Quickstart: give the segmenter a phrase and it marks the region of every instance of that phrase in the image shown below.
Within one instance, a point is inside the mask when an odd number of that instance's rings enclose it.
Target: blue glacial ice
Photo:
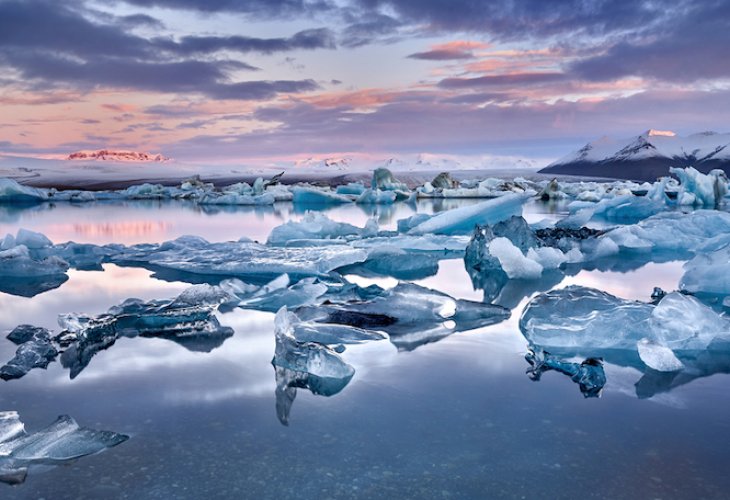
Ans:
[[[509,310],[496,305],[457,299],[438,291],[429,289],[412,283],[400,283],[396,286],[371,299],[341,304],[328,304],[298,309],[297,314],[302,320],[325,324],[337,324],[384,332],[390,336],[390,341],[401,350],[411,350],[421,345],[439,340],[454,333],[479,328],[498,323],[508,318],[510,314]]]
[[[520,215],[522,211],[522,206],[527,199],[527,195],[509,194],[498,198],[488,200],[474,205],[462,207],[437,214],[410,226],[407,232],[411,235],[438,234],[466,234],[471,233],[477,224],[492,224],[508,218],[514,215]]]
[[[275,319],[275,352],[272,364],[274,365],[276,381],[276,409],[278,418],[283,425],[288,425],[291,408],[299,388],[305,388],[318,395],[331,396],[336,394],[346,387],[356,372],[353,367],[342,360],[340,356],[326,345],[321,343],[297,340],[295,327],[300,320],[283,306],[277,313]]]
[[[696,357],[697,353],[718,348],[730,339],[730,322],[694,297],[677,292],[673,292],[658,298],[658,304],[647,303],[622,299],[598,290],[577,286],[571,286],[539,294],[528,303],[521,316],[519,326],[530,347],[566,356],[608,357],[623,352],[637,354],[646,365],[655,370],[673,371],[680,368],[674,358]]]
[[[355,197],[339,194],[335,192],[312,187],[300,187],[294,187],[290,188],[293,198],[294,205],[313,206],[340,205],[354,202]]]
[[[31,369],[38,368],[45,369],[49,363],[56,359],[58,352],[51,338],[51,332],[44,328],[35,327],[30,325],[20,325],[8,334],[7,338],[19,346],[14,357],[0,368],[0,378],[7,380],[20,378],[27,374]]]
[[[19,326],[10,333],[8,338],[19,346],[14,357],[0,368],[0,376],[6,380],[20,378],[35,368],[44,368],[60,355],[61,364],[70,370],[71,379],[79,375],[98,352],[109,348],[121,337],[153,337],[171,340],[192,351],[208,352],[220,346],[225,340],[233,335],[233,329],[221,325],[214,313],[222,305],[237,300],[222,288],[206,285],[195,285],[185,290],[174,299],[143,301],[139,299],[128,299],[104,313],[96,316],[75,313],[61,314],[57,320],[62,331],[53,337],[46,329],[23,325]]]
[[[677,195],[677,203],[681,205],[713,207],[720,205],[728,193],[728,179],[724,171],[718,169],[710,171],[708,174],[704,174],[691,167],[686,168],[670,168],[670,172],[679,179],[680,185]]]
[[[0,412],[0,481],[11,484],[22,483],[26,478],[29,468],[38,465],[60,465],[70,463],[78,458],[95,454],[120,444],[127,440],[128,436],[108,431],[101,431],[80,427],[74,419],[65,415],[61,416],[53,423],[45,428],[33,433],[26,432],[17,412],[13,411]]]
[[[15,180],[4,178],[0,178],[0,203],[7,203],[30,204],[42,202],[48,200],[48,193],[43,190],[21,185]]]
[[[566,361],[537,348],[536,350],[529,350],[525,357],[530,366],[526,372],[532,381],[539,381],[544,373],[548,371],[555,371],[569,376],[573,382],[577,383],[584,397],[600,397],[603,388],[606,384],[606,377],[602,360],[598,358],[589,358],[579,363]]]
[[[370,219],[364,228],[359,228],[351,224],[333,221],[323,214],[315,212],[309,212],[299,221],[290,221],[274,228],[268,237],[267,244],[277,246],[299,246],[301,241],[306,242],[301,246],[306,246],[307,240],[349,239],[371,237],[378,234],[378,225],[374,219]]]

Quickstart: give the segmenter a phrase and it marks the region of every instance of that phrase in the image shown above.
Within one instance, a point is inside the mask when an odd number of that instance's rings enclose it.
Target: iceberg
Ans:
[[[394,191],[400,191],[405,192],[409,191],[408,187],[403,183],[397,180],[389,169],[381,167],[374,170],[371,182],[371,190]]]
[[[355,201],[358,204],[369,204],[392,205],[396,200],[397,196],[397,192],[377,189],[367,189],[360,194]]]
[[[298,388],[305,388],[318,395],[329,396],[337,394],[347,386],[354,375],[355,371],[353,367],[343,361],[339,355],[325,345],[315,342],[298,341],[295,336],[295,326],[298,322],[298,318],[287,310],[285,306],[277,312],[275,319],[275,337],[276,341],[275,354],[272,362],[274,366],[277,386],[275,390],[277,415],[282,424],[288,425],[290,411]]]
[[[662,372],[675,372],[683,369],[684,365],[669,348],[649,339],[642,339],[637,342],[637,350],[640,358],[648,367],[654,370]]]
[[[48,364],[56,359],[58,352],[51,339],[51,334],[47,329],[26,325],[20,325],[8,334],[7,338],[19,346],[14,357],[0,368],[0,378],[7,380],[21,378],[34,368],[47,368]]]
[[[44,190],[23,186],[14,180],[6,178],[0,178],[0,204],[31,204],[43,202],[48,199],[48,193]]]
[[[57,420],[46,428],[31,434],[26,432],[17,412],[13,411],[0,412],[0,481],[11,484],[22,483],[26,478],[28,469],[35,465],[63,465],[82,457],[95,454],[120,444],[129,439],[128,436],[108,431],[99,431],[79,426],[75,420],[67,415],[59,416]]]
[[[323,214],[312,212],[308,212],[301,221],[290,221],[274,228],[268,237],[267,245],[280,246],[300,246],[296,243],[300,240],[312,240],[358,238],[374,236],[378,233],[377,221],[370,219],[364,228],[359,228],[351,224],[333,221]]]
[[[290,190],[293,196],[292,200],[295,205],[316,206],[325,205],[336,205],[350,203],[354,202],[354,198],[334,192],[308,187],[292,187]]]
[[[693,353],[701,352],[730,340],[730,321],[718,314],[695,298],[678,292],[669,293],[659,299],[657,304],[625,300],[595,289],[577,286],[570,286],[538,295],[529,302],[522,314],[519,324],[520,330],[531,347],[545,350],[555,354],[600,356],[622,351],[643,355],[644,363],[651,368],[672,366],[674,355],[680,359]]]
[[[521,214],[522,206],[527,199],[527,195],[509,194],[499,198],[488,200],[480,203],[443,212],[426,219],[410,228],[407,233],[412,235],[437,234],[466,234],[471,233],[476,225],[485,224],[494,224],[515,215]]]
[[[0,376],[6,380],[20,378],[34,368],[44,368],[59,356],[62,366],[69,369],[71,378],[78,376],[89,363],[95,354],[112,346],[119,337],[153,337],[171,340],[192,351],[208,352],[220,346],[225,340],[233,335],[233,329],[220,324],[214,313],[221,304],[230,303],[234,298],[222,288],[208,285],[195,285],[185,290],[174,299],[145,301],[138,299],[129,299],[97,316],[72,313],[59,315],[58,322],[63,330],[54,337],[46,329],[25,325],[19,326],[10,333],[8,338],[19,346],[14,357],[0,369]]]
[[[321,297],[328,291],[328,286],[318,281],[314,278],[305,278],[292,284],[289,276],[285,274],[262,286],[249,285],[237,279],[231,279],[222,281],[219,286],[237,300],[229,303],[245,309],[252,309],[271,312],[275,312],[284,306],[295,308],[319,303]]]
[[[201,238],[186,236],[157,245],[138,245],[126,248],[110,259],[114,263],[130,265],[146,265],[156,270],[161,269],[203,275],[237,277],[267,277],[278,276],[285,273],[300,276],[312,276],[323,275],[344,266],[366,261],[368,257],[367,252],[340,244],[327,244],[315,247],[272,247],[249,241],[211,243]]]
[[[21,228],[15,237],[9,234],[0,242],[0,277],[7,278],[17,278],[21,280],[32,278],[65,275],[71,265],[57,255],[53,255],[53,246],[51,241],[42,234],[26,230]]]
[[[728,193],[728,179],[724,171],[719,169],[712,170],[707,174],[703,174],[693,167],[681,168],[670,167],[670,173],[674,175],[679,179],[680,185],[679,191],[677,195],[677,203],[681,205],[714,207],[720,205]]]

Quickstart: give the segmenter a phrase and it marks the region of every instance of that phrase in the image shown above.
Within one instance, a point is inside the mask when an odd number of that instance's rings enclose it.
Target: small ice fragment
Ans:
[[[671,349],[645,338],[637,341],[637,347],[640,358],[648,367],[661,372],[672,372],[682,370],[684,367],[683,363],[678,359]]]

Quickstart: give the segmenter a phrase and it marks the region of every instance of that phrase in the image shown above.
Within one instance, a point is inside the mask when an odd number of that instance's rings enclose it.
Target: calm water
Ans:
[[[634,368],[605,365],[608,381],[601,399],[585,399],[571,379],[552,371],[533,383],[525,374],[527,345],[516,324],[526,300],[517,294],[511,320],[487,328],[458,334],[404,353],[385,340],[348,348],[342,356],[357,372],[343,392],[327,399],[300,388],[286,428],[276,419],[272,359],[274,349],[273,314],[239,310],[219,315],[221,323],[235,328],[235,335],[210,353],[196,353],[163,339],[122,338],[111,348],[96,355],[86,369],[73,381],[57,362],[15,381],[2,382],[1,410],[18,410],[29,431],[46,426],[60,414],[71,414],[81,425],[129,434],[132,439],[97,456],[83,458],[68,466],[31,471],[24,485],[0,485],[0,498],[371,498],[377,495],[383,498],[577,498],[726,498],[728,489],[730,380],[723,374],[698,379],[648,398],[638,398],[635,385],[644,375]],[[187,233],[215,241],[234,240],[244,236],[263,241],[274,226],[302,216],[288,204],[266,209],[237,209],[207,212],[183,203],[126,203],[75,206],[66,204],[19,211],[0,207],[0,236],[23,227],[46,233],[54,242],[132,243],[164,241]],[[28,299],[0,293],[0,333],[26,322],[58,331],[56,315],[69,312],[101,313],[126,298],[171,298],[189,285],[152,279],[146,270],[106,265],[103,272],[70,271],[70,279],[59,288]],[[654,286],[675,289],[681,274],[681,261],[647,265],[629,273],[584,271],[547,286],[589,285],[623,297],[647,300]],[[442,261],[438,275],[417,282],[461,298],[481,300],[481,292],[474,291],[461,260]],[[377,216],[383,228],[394,228],[396,220],[411,215],[415,209],[403,204],[370,212],[351,205],[326,212],[329,217],[362,226],[370,216]],[[559,217],[564,207],[536,203],[525,208],[528,221]],[[431,212],[471,202],[456,200],[445,205],[419,204],[418,211]],[[0,338],[0,360],[11,359],[16,346]],[[362,284],[396,285],[395,279],[371,280],[349,277]]]

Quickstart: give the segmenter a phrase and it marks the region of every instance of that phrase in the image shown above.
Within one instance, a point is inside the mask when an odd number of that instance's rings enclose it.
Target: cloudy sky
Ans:
[[[604,135],[629,137],[649,128],[670,129],[682,134],[708,130],[728,131],[730,115],[730,0],[513,0],[509,1],[431,0],[0,0],[0,152],[39,155],[109,147],[160,152],[184,160],[239,160],[249,158],[293,158],[347,153],[379,155],[421,153],[473,155],[490,154],[548,158],[560,156],[589,140]]]

